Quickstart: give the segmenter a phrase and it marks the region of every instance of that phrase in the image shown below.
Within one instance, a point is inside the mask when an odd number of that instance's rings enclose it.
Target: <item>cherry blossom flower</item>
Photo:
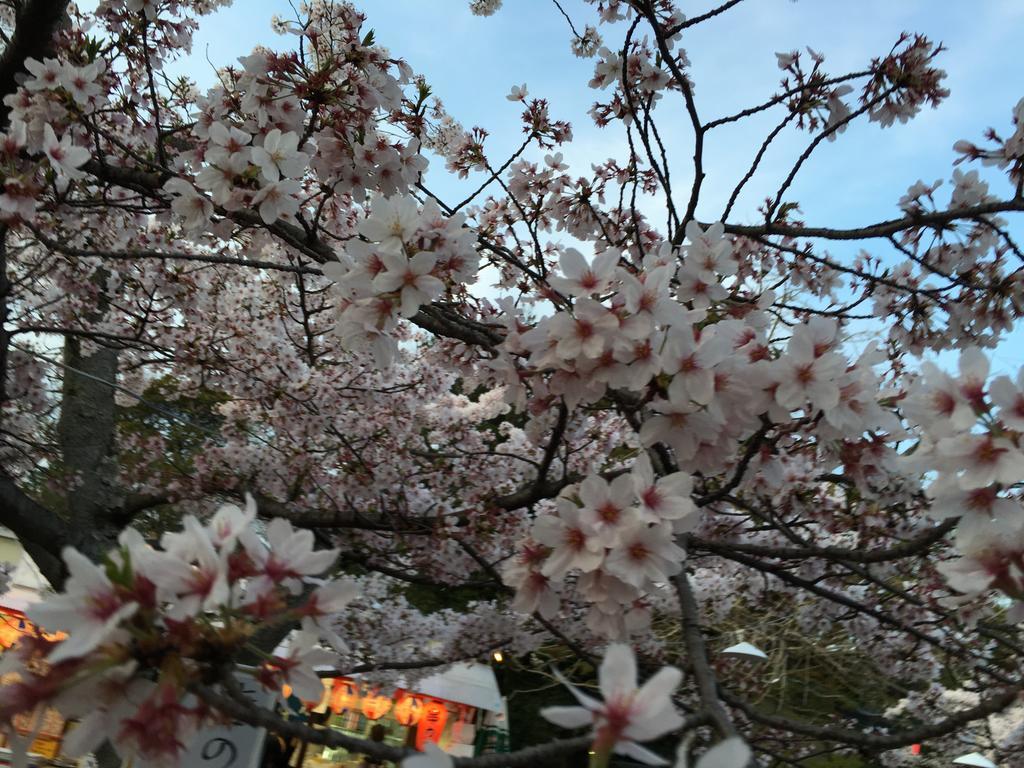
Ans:
[[[359,586],[352,579],[334,579],[316,588],[298,612],[302,617],[302,629],[312,635],[317,635],[330,641],[331,645],[342,652],[345,648],[345,644],[337,634],[326,624],[326,620],[340,613],[345,607],[359,596],[360,592]]]
[[[967,429],[975,423],[976,415],[972,406],[960,387],[959,382],[933,364],[926,361],[921,366],[922,382],[907,399],[904,408],[907,415],[913,422],[926,428],[928,433],[936,438],[951,435],[957,432]],[[973,368],[971,362],[974,358],[962,358],[963,363],[969,370]]]
[[[115,742],[119,753],[123,758],[146,765],[163,766],[177,766],[192,737],[198,729],[200,718],[195,707],[184,704],[182,693],[175,685],[164,684],[158,686],[136,709],[131,715],[121,720]]]
[[[257,540],[251,529],[246,530],[240,539],[248,554],[253,561],[259,574],[249,587],[249,592],[260,593],[278,584],[295,594],[300,593],[302,577],[321,574],[333,564],[339,554],[337,550],[314,550],[314,533],[307,529],[295,530],[288,521],[281,518],[273,518],[267,529],[267,547]]]
[[[576,569],[586,572],[598,567],[604,559],[605,548],[582,518],[581,511],[572,501],[560,497],[557,502],[557,515],[543,515],[537,518],[532,529],[532,535],[536,541],[551,547],[551,553],[542,568],[542,573],[547,576],[559,577],[571,570]]]
[[[730,339],[724,334],[717,334],[712,330],[702,333],[699,339],[695,338],[695,330],[685,323],[672,328],[662,355],[662,370],[673,377],[669,397],[672,402],[683,402],[690,400],[701,405],[706,405],[712,401],[715,389],[714,367],[723,361],[731,352]]]
[[[257,678],[266,689],[280,691],[284,685],[290,686],[296,696],[304,701],[319,702],[323,694],[323,685],[315,670],[315,666],[331,664],[336,658],[331,652],[317,646],[317,635],[308,632],[300,631],[291,636],[285,655],[276,655],[260,664],[256,673]]]
[[[231,549],[244,531],[255,521],[257,510],[255,500],[251,494],[245,493],[245,500],[246,504],[244,511],[231,504],[223,504],[216,512],[208,524],[208,534],[212,543],[220,549]]]
[[[612,84],[619,81],[622,73],[622,66],[621,59],[618,54],[605,47],[600,47],[597,53],[599,59],[594,68],[594,75],[589,82],[590,87],[603,89]]]
[[[210,145],[207,149],[205,158],[209,163],[229,169],[237,173],[243,172],[248,165],[251,155],[251,150],[249,146],[252,136],[248,133],[230,125],[218,121],[212,123],[209,128]]]
[[[590,58],[596,54],[602,43],[602,39],[594,26],[587,24],[582,35],[574,37],[571,43],[571,49],[574,55],[580,58]]]
[[[59,81],[62,86],[71,94],[73,99],[81,106],[85,106],[103,93],[103,89],[96,81],[101,71],[102,59],[98,59],[82,67],[66,65],[62,68]]]
[[[207,226],[214,211],[213,203],[204,196],[199,194],[191,184],[178,177],[173,177],[164,184],[164,189],[174,196],[171,205],[172,211],[183,219],[183,224],[187,230],[198,230]]]
[[[775,392],[776,402],[784,408],[791,410],[803,407],[809,402],[817,409],[825,411],[835,408],[839,401],[838,377],[844,372],[844,361],[838,354],[826,351],[828,342],[817,341],[808,326],[800,326],[795,329],[785,354],[776,361],[773,370],[778,383]]]
[[[993,485],[967,489],[945,487],[945,484],[937,482],[929,487],[928,492],[933,498],[928,514],[936,519],[960,518],[957,532],[959,536],[972,536],[979,528],[998,525],[1016,527],[1024,523],[1024,511],[1019,503],[1000,495],[999,486]]]
[[[568,360],[580,357],[596,359],[609,344],[610,336],[619,328],[619,320],[600,303],[588,298],[581,298],[575,304],[573,313],[560,312],[550,319],[544,329],[550,339],[556,342],[554,352],[559,358]]]
[[[527,87],[525,82],[520,86],[513,86],[510,91],[510,92],[506,97],[507,100],[512,101],[525,101],[527,94]]]
[[[1012,485],[1024,479],[1024,454],[1011,441],[1004,438],[995,438],[990,435],[963,435],[941,439],[936,446],[936,452],[947,466],[959,472],[959,486],[965,489],[983,488],[997,482],[1006,485]]]
[[[75,549],[69,547],[64,550],[63,557],[70,575],[65,584],[64,592],[31,607],[28,613],[33,622],[50,631],[66,631],[69,636],[55,648],[47,659],[52,664],[84,656],[109,640],[118,630],[121,623],[136,612],[138,604],[132,601],[125,601],[103,570]]]
[[[390,198],[380,197],[374,201],[370,215],[358,224],[358,232],[371,241],[379,243],[384,247],[397,251],[401,249],[403,243],[411,241],[420,221],[420,215],[415,201],[412,197],[397,196]]]
[[[171,618],[178,619],[194,615],[200,610],[210,610],[227,602],[229,595],[226,554],[217,552],[206,530],[194,516],[188,515],[184,520],[184,531],[177,534],[166,534],[163,538],[164,550],[171,556],[164,561],[178,567],[172,572],[167,572],[156,586],[169,597],[173,599],[174,605],[168,614]]]
[[[107,734],[115,733],[119,730],[120,724],[136,712],[139,704],[153,689],[152,682],[134,677],[138,664],[133,660],[108,671],[102,676],[93,678],[84,684],[64,692],[58,699],[58,708],[66,717],[80,719],[79,724],[61,742],[61,753],[67,757],[76,758],[94,751],[101,745]]]
[[[596,536],[603,546],[610,547],[617,545],[623,532],[633,527],[638,520],[639,516],[633,505],[635,501],[632,479],[629,475],[620,475],[609,483],[598,475],[590,475],[579,485],[579,495],[583,505],[579,519]]]
[[[235,178],[239,173],[244,172],[247,163],[243,163],[241,168],[237,169],[220,167],[215,165],[208,165],[202,168],[196,176],[196,186],[211,193],[213,202],[218,205],[225,205],[231,200]]]
[[[564,277],[552,276],[548,282],[556,289],[574,296],[583,297],[602,293],[608,290],[620,256],[619,250],[609,249],[595,256],[592,264],[588,264],[582,254],[574,248],[565,248],[560,258],[560,265]]]
[[[685,263],[677,272],[677,284],[676,297],[679,302],[687,303],[696,309],[705,309],[724,300],[728,294],[715,275]]]
[[[84,174],[78,169],[89,160],[90,155],[87,149],[73,145],[71,134],[66,134],[58,141],[51,125],[47,123],[44,127],[44,134],[43,149],[51,165],[57,174],[59,184],[66,188],[69,179],[76,178],[81,178]]]
[[[293,132],[282,133],[280,129],[274,128],[264,137],[262,146],[253,146],[251,150],[252,162],[260,167],[263,177],[269,182],[277,182],[281,177],[292,178],[299,178],[306,168],[311,156],[298,150],[299,135]]]
[[[490,16],[500,9],[503,0],[470,0],[469,6],[472,13],[478,16]]]
[[[607,756],[611,752],[623,754],[649,765],[668,765],[668,761],[640,746],[637,742],[650,741],[679,728],[684,721],[672,705],[671,696],[682,680],[682,673],[674,667],[664,667],[638,689],[636,662],[632,649],[624,644],[612,644],[607,649],[599,670],[599,681],[603,702],[588,696],[567,681],[563,681],[581,706],[566,706],[548,707],[541,710],[542,717],[564,728],[577,728],[593,724],[595,740],[593,748],[598,754]]]
[[[659,400],[651,405],[655,413],[644,420],[639,435],[640,442],[647,448],[659,443],[663,443],[671,447],[680,461],[687,461],[693,458],[701,444],[702,439],[718,433],[723,422],[721,415],[708,410],[702,411],[688,401],[682,402],[678,399],[669,401]],[[670,394],[681,395],[682,385],[673,390],[670,386]]]
[[[261,218],[267,224],[271,224],[280,219],[290,219],[298,212],[300,205],[298,198],[302,191],[301,186],[295,179],[283,179],[263,186],[253,198],[253,205],[258,205]]]
[[[658,478],[655,475],[649,456],[642,452],[631,469],[634,491],[639,502],[639,508],[641,515],[646,522],[681,521],[692,518],[692,524],[696,525],[698,512],[691,498],[692,488],[692,477],[684,472],[678,472]]]
[[[429,303],[444,292],[444,284],[431,274],[437,263],[436,255],[428,252],[419,252],[410,259],[401,253],[382,252],[380,258],[386,270],[374,277],[373,286],[374,291],[386,293],[394,291],[400,292],[401,317],[413,317],[421,306]]]
[[[825,130],[836,128],[828,134],[828,141],[833,142],[845,131],[848,124],[844,122],[851,114],[851,110],[842,99],[854,90],[848,85],[841,85],[829,91],[827,102],[828,115],[825,122]]]
[[[989,388],[989,394],[994,404],[999,407],[998,417],[1006,427],[1020,431],[1024,431],[1024,367],[1018,373],[1015,384],[1007,375],[999,376],[993,379]]]
[[[976,528],[967,535],[960,537],[957,544],[962,556],[954,560],[937,564],[937,568],[945,577],[950,587],[972,599],[993,588],[1000,590],[1017,601],[1010,620],[1019,621],[1022,617],[1022,610],[1024,598],[1024,526],[1017,526],[1009,533],[1005,528],[987,527]],[[948,601],[955,607],[959,607],[961,600]]]
[[[673,542],[673,529],[667,525],[639,525],[629,529],[620,535],[619,540],[605,560],[605,569],[628,584],[638,587],[644,586],[648,583],[664,583],[670,577],[682,571],[682,563],[686,552]]]
[[[787,53],[779,52],[774,53],[777,59],[777,65],[780,70],[785,70],[792,66],[794,62],[798,59],[799,53],[795,51]]]
[[[60,62],[52,58],[47,58],[42,61],[29,57],[25,62],[25,68],[33,75],[25,83],[25,87],[31,91],[36,91],[52,89],[61,84],[61,77],[63,73],[63,67]]]
[[[522,575],[521,579],[515,586],[516,592],[512,602],[512,609],[520,613],[529,614],[536,612],[546,619],[551,619],[556,616],[560,607],[560,601],[558,593],[554,587],[557,581],[544,574],[539,570],[528,570]]]

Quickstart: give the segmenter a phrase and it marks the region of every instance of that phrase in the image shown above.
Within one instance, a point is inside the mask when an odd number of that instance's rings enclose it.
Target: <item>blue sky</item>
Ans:
[[[855,3],[820,0],[747,0],[734,9],[696,28],[681,41],[691,60],[698,110],[705,121],[763,101],[775,91],[780,77],[774,53],[810,46],[826,55],[826,70],[836,74],[864,67],[872,56],[886,53],[902,31],[920,32],[948,46],[940,61],[951,96],[936,110],[927,109],[912,122],[883,130],[875,124],[855,123],[835,143],[823,143],[785,198],[798,200],[809,224],[853,226],[898,216],[897,199],[918,179],[949,178],[955,139],[979,140],[987,126],[1007,134],[1012,107],[1024,93],[1024,59],[1015,52],[1024,33],[1024,4],[1018,0],[988,0],[972,3],[949,0],[861,0]],[[503,98],[513,84],[528,83],[530,95],[550,99],[553,117],[571,121],[576,139],[564,153],[573,171],[588,173],[590,163],[625,155],[622,134],[616,129],[596,129],[587,113],[597,94],[587,86],[593,61],[577,59],[569,51],[569,28],[551,0],[508,0],[492,18],[471,16],[466,0],[366,0],[359,4],[380,43],[425,75],[452,115],[468,128],[477,124],[491,133],[488,145],[493,158],[501,158],[521,142],[519,107]],[[214,80],[207,58],[217,64],[231,63],[258,43],[281,49],[295,39],[270,32],[271,15],[293,16],[287,0],[236,0],[236,4],[203,21],[186,71],[204,87]],[[772,115],[712,132],[706,147],[707,178],[699,218],[718,219],[731,189],[744,172],[762,138],[775,124]],[[735,222],[754,221],[757,202],[774,190],[811,137],[795,130],[783,134],[744,193],[730,218]],[[675,174],[677,189],[688,190],[690,137],[681,99],[674,95],[659,106],[660,125],[672,154],[679,158]],[[450,200],[476,185],[450,178],[436,160],[427,182]],[[1012,344],[996,351],[998,367],[1024,365],[1024,344]],[[579,0],[561,2],[579,28],[594,17],[592,8]],[[619,44],[624,27],[600,27],[610,43]],[[992,173],[994,194],[1008,194],[1008,185]],[[712,5],[683,3],[684,10],[695,16]]]

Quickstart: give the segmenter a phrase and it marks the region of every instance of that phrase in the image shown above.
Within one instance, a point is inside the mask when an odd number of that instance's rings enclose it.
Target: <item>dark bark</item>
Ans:
[[[81,339],[68,335],[64,347],[64,378],[59,429],[59,438],[65,469],[73,479],[73,488],[67,496],[68,520],[71,527],[71,535],[79,548],[93,556],[105,552],[113,538],[108,528],[109,511],[118,509],[122,506],[121,492],[117,485],[117,469],[115,451],[116,407],[112,384],[116,381],[118,361],[117,350],[101,346],[90,353],[83,353]]]

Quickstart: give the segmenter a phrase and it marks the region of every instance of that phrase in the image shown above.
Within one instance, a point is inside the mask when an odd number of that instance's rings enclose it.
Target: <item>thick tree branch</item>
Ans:
[[[672,579],[677,592],[682,615],[682,629],[687,652],[687,661],[696,679],[701,700],[711,722],[722,737],[726,738],[736,734],[735,727],[719,700],[716,677],[709,662],[707,650],[699,621],[699,609],[689,581],[689,577],[685,568]],[[687,544],[685,535],[682,543]]]
[[[943,539],[948,533],[956,527],[956,519],[944,521],[913,538],[884,549],[853,549],[832,546],[826,547],[779,547],[738,542],[720,542],[693,536],[691,540],[694,547],[711,551],[723,548],[736,552],[783,560],[804,560],[815,557],[858,563],[878,563],[922,555],[932,546]]]
[[[36,563],[43,575],[54,588],[60,588],[66,576],[65,566],[59,556],[61,549],[67,542],[67,526],[57,514],[39,504],[18,488],[13,479],[4,473],[0,473],[0,522],[16,535]]]

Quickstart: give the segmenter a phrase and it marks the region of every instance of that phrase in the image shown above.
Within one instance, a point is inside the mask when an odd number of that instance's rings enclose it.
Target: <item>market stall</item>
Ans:
[[[324,679],[324,697],[316,704],[309,702],[293,708],[294,715],[317,727],[330,728],[355,737],[370,739],[397,747],[410,747],[421,751],[428,742],[436,743],[442,750],[454,756],[469,756],[507,750],[507,731],[504,701],[500,694],[493,671],[489,666],[480,664],[456,664],[448,670],[425,679],[410,688],[397,687],[386,691],[355,678]],[[363,757],[342,750],[303,744],[293,752],[288,764],[294,768],[354,768],[365,765]]]

